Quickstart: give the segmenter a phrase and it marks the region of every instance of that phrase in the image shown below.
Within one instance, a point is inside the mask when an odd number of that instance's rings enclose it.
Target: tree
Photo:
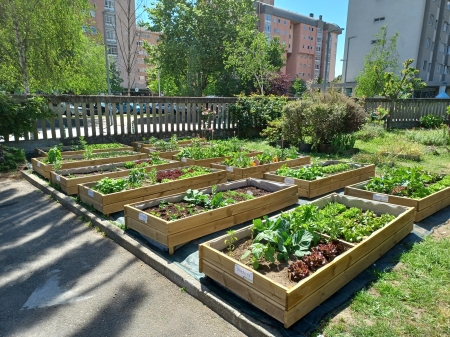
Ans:
[[[89,0],[35,0],[31,1],[21,0],[0,1],[0,84],[9,90],[19,89],[27,94],[34,90],[49,92],[56,90],[71,90],[73,85],[80,85],[80,81],[74,82],[72,78],[73,74],[84,73],[83,82],[83,90],[94,90],[98,86],[97,71],[90,75],[93,66],[104,67],[104,63],[99,62],[99,55],[95,51],[90,54],[87,60],[85,53],[95,47],[95,36],[83,34],[81,27],[86,24],[91,6]],[[88,65],[91,71],[85,71]]]
[[[269,78],[267,94],[278,95],[278,96],[287,95],[288,92],[291,85],[291,82],[288,75],[284,73],[280,72],[276,73],[272,73],[270,77]]]
[[[137,29],[136,21],[140,20],[143,13],[143,0],[138,0],[138,2],[128,0],[126,1],[117,1],[115,2],[118,15],[116,15],[115,33],[117,39],[118,51],[121,56],[123,63],[119,63],[119,68],[123,69],[126,75],[126,80],[125,80],[128,96],[130,96],[131,87],[134,85],[135,77],[133,71],[135,68],[137,61],[137,44],[142,42],[140,35]]]
[[[273,64],[273,56],[277,51],[280,59],[284,53],[284,47],[277,38],[269,41],[265,34],[254,29],[249,31],[240,31],[236,41],[230,42],[225,42],[228,57],[225,61],[226,68],[234,69],[239,76],[245,80],[252,80],[263,96],[265,89],[268,85],[271,74],[280,70],[281,66]]]
[[[180,91],[186,95],[201,96],[206,87],[218,78],[230,76],[230,71],[225,68],[224,61],[227,57],[224,41],[234,43],[240,31],[254,31],[256,23],[256,18],[252,0],[223,0],[214,2],[210,1],[175,0],[158,0],[153,7],[146,9],[151,23],[145,25],[149,30],[162,33],[158,44],[146,47],[149,54],[149,64],[159,67],[161,78],[172,77]]]
[[[379,72],[392,72],[393,76],[397,76],[396,73],[398,70],[398,54],[396,48],[398,33],[396,33],[388,39],[387,36],[387,26],[382,26],[375,36],[375,40],[376,42],[369,53],[365,56],[363,69],[356,78],[357,85],[355,89],[355,95],[358,97],[372,97],[381,94],[384,87],[384,82],[378,80],[377,75],[374,69],[377,67]]]
[[[120,93],[120,95],[123,91],[123,87],[121,86],[122,80],[120,76],[120,72],[118,71],[116,62],[112,60],[109,63],[110,84],[110,88],[112,93]]]
[[[307,88],[306,83],[304,80],[297,77],[292,84],[291,90],[292,90],[295,96],[298,96],[305,91],[306,91]]]
[[[415,76],[419,73],[419,70],[410,65],[415,61],[412,59],[406,59],[403,64],[403,68],[400,73],[400,77],[392,72],[386,72],[375,66],[374,71],[376,75],[376,79],[377,85],[381,87],[381,95],[387,98],[390,102],[390,107],[389,112],[392,113],[395,111],[395,104],[400,99],[405,99],[411,97],[414,91],[423,88],[427,84]],[[387,127],[389,127],[390,115],[387,120],[388,124]]]
[[[342,75],[339,75],[335,77],[332,81],[332,83],[341,83],[342,81]]]

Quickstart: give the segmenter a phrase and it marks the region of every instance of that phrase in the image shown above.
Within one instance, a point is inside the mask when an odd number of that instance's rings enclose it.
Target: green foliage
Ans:
[[[120,72],[118,70],[116,62],[112,60],[109,60],[109,67],[110,83],[110,87],[111,93],[116,94],[122,94],[122,93],[124,89],[121,84],[122,80],[120,76]]]
[[[286,97],[282,96],[276,96],[270,95],[268,96],[254,95],[248,97],[244,96],[239,96],[237,102],[234,104],[230,105],[229,110],[232,117],[233,123],[237,123],[239,120],[239,131],[243,136],[248,135],[251,130],[255,128],[265,128],[268,124],[268,122],[281,118],[283,109],[287,101]]]
[[[19,164],[24,164],[26,159],[25,157],[25,153],[23,149],[1,145],[0,146],[0,172],[6,172],[16,170]]]
[[[48,108],[47,101],[42,97],[35,96],[27,98],[22,101],[18,101],[5,94],[0,93],[0,139],[8,139],[10,134],[14,134],[22,137],[28,132],[32,132],[34,128],[34,122],[39,119],[47,119],[54,115]]]
[[[312,137],[313,133],[313,126],[311,122],[313,117],[314,110],[312,107],[313,101],[305,97],[305,99],[288,102],[283,109],[282,123],[281,124],[283,137],[292,143],[299,143],[297,142],[305,143],[307,138]]]
[[[439,190],[450,186],[450,178],[445,178],[440,175],[427,172],[420,167],[408,168],[404,167],[385,169],[383,173],[380,177],[372,177],[364,187],[364,189],[369,191],[407,197],[409,198],[418,199],[423,198]]]
[[[239,239],[234,235],[236,235],[236,231],[234,230],[228,230],[227,233],[228,237],[229,238],[224,240],[224,243],[228,246],[227,249],[229,251],[230,255],[231,253],[234,248],[234,243]]]
[[[432,129],[428,130],[420,129],[406,130],[405,135],[406,139],[425,145],[443,146],[450,145],[450,127],[446,126],[443,123],[439,129]]]
[[[56,146],[54,146],[48,151],[47,156],[47,163],[50,164],[54,164],[62,160],[62,155],[60,149]]]
[[[187,147],[183,147],[177,155],[178,161],[182,158],[188,158],[196,160],[221,157],[231,155],[234,153],[239,152],[243,150],[243,142],[234,137],[229,140],[225,141],[221,140],[215,141],[210,142],[209,146],[203,145],[200,140],[193,140],[191,146]]]
[[[294,81],[293,81],[291,90],[296,97],[301,95],[302,93],[306,91],[307,88],[306,83],[305,81],[297,77]]]
[[[382,138],[384,137],[386,132],[385,128],[381,125],[372,123],[365,123],[360,130],[356,132],[356,138],[363,141],[367,142],[375,138]]]
[[[346,151],[347,150],[353,149],[357,138],[355,134],[336,134],[331,140],[331,145],[335,153],[340,154]]]
[[[326,165],[324,166],[316,164],[301,167],[297,169],[287,167],[287,165],[284,165],[277,170],[276,174],[280,176],[289,177],[310,181],[315,180],[328,174],[332,174],[347,171],[353,168],[348,164],[340,163],[342,164]]]
[[[365,56],[363,69],[356,78],[357,86],[355,89],[355,95],[358,97],[372,97],[381,94],[384,87],[384,82],[377,80],[377,75],[375,69],[376,66],[379,72],[396,72],[398,68],[398,54],[396,48],[398,36],[398,32],[389,38],[387,36],[387,26],[382,26],[375,36],[375,40],[376,42],[369,53]]]
[[[423,116],[420,119],[420,123],[424,128],[429,129],[436,128],[440,127],[443,122],[443,120],[441,117],[431,114],[427,114],[429,115]]]
[[[265,129],[264,128],[260,134],[262,137],[266,137],[267,141],[270,142],[275,142],[282,139],[282,135],[281,120],[277,119],[276,120],[270,121],[267,122],[267,126]]]
[[[96,185],[92,188],[95,190],[103,194],[109,194],[119,192],[123,190],[127,187],[127,180],[123,178],[117,178],[117,179],[105,177],[96,183]]]

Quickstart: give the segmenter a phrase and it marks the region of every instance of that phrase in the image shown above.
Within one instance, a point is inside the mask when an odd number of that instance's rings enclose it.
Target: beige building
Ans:
[[[263,0],[256,2],[255,6],[259,17],[259,30],[264,33],[270,38],[278,37],[282,43],[286,46],[286,66],[281,70],[289,75],[292,80],[298,77],[306,81],[320,78],[324,79],[326,56],[327,38],[329,30],[331,32],[330,37],[328,76],[327,77],[329,81],[333,80],[335,76],[336,55],[338,36],[342,32],[337,25],[323,21],[321,15],[316,19],[313,14],[307,16],[279,8],[274,6],[274,0]]]
[[[397,43],[397,47],[399,63],[399,69],[404,60],[411,58],[415,60],[412,65],[420,70],[419,77],[427,82],[427,88],[420,93],[424,97],[434,97],[437,93],[446,91],[450,84],[450,64],[449,60],[450,50],[450,0],[349,0],[346,33],[346,43],[344,59],[348,58],[347,81],[347,86],[352,87],[356,85],[355,78],[363,68],[365,55],[369,52],[376,41],[375,35],[383,25],[388,25],[387,31],[389,37],[398,32],[399,36]],[[346,71],[344,61],[343,75]]]

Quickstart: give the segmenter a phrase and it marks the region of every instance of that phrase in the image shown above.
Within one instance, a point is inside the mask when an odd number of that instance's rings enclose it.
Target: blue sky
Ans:
[[[348,0],[275,0],[275,6],[281,8],[296,12],[308,16],[313,12],[316,19],[320,15],[322,15],[324,21],[337,24],[340,27],[345,28],[346,26],[348,6]],[[339,60],[343,59],[345,40],[345,31],[340,35],[338,41],[338,46],[336,60],[335,76],[342,74],[342,62]]]

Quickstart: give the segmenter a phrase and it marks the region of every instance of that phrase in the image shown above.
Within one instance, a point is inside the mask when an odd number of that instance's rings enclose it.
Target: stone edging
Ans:
[[[111,239],[170,280],[178,286],[185,288],[186,292],[207,306],[218,314],[227,321],[249,336],[267,337],[276,336],[262,326],[260,322],[240,312],[225,302],[214,294],[209,289],[183,270],[167,260],[156,252],[151,250],[129,236],[123,235],[123,231],[75,202],[72,198],[47,185],[45,181],[35,176],[29,171],[22,171],[22,177],[34,186],[50,196],[64,207],[78,216],[83,216],[88,219]]]

